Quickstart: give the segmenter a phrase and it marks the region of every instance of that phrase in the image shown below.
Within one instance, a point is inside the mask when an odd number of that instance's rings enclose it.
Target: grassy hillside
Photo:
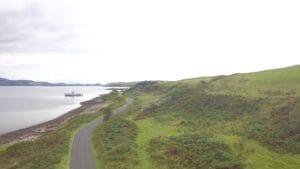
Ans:
[[[124,95],[135,99],[135,103],[125,114],[115,117],[95,131],[93,142],[99,167],[108,169],[123,168],[151,169],[155,168],[168,169],[222,168],[281,169],[300,169],[300,65],[285,68],[270,70],[260,72],[211,77],[188,79],[175,82],[142,82],[137,84],[131,89],[127,91]]]
[[[300,77],[299,79],[300,71],[300,65],[290,67],[278,69],[269,70],[258,72],[253,73],[235,74],[228,76],[221,76],[211,77],[197,78],[179,81],[180,85],[181,83],[192,86],[198,86],[200,81],[206,85],[206,82],[210,84],[206,91],[210,93],[223,94],[231,94],[247,96],[278,96],[282,97],[289,96],[293,96],[299,94],[300,90]]]

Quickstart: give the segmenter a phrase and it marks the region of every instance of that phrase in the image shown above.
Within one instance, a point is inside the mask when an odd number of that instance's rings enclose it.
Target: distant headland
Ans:
[[[98,83],[90,84],[72,83],[53,83],[41,81],[25,80],[12,80],[4,78],[0,78],[0,86],[102,86],[102,84]]]

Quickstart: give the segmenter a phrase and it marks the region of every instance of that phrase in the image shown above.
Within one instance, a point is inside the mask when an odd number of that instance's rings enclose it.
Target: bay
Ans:
[[[9,132],[28,127],[48,121],[57,117],[67,112],[80,106],[80,102],[86,101],[92,99],[96,97],[111,92],[104,87],[98,86],[61,86],[57,87],[31,86],[0,86],[0,135]],[[82,97],[65,97],[64,93],[73,91],[84,94]]]

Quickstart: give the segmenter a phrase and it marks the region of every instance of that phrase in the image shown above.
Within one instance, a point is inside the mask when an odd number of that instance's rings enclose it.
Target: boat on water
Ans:
[[[73,91],[69,93],[64,93],[65,97],[76,97],[83,96],[83,94],[81,93],[76,93]]]

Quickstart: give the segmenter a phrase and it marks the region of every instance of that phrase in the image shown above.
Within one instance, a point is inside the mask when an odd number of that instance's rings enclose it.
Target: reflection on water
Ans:
[[[102,87],[88,86],[48,87],[31,87],[20,86],[16,87],[0,87],[0,135],[5,133],[27,127],[47,121],[55,118],[70,110],[80,106],[80,102],[92,99],[102,94],[108,93],[109,91]],[[83,93],[83,97],[65,97],[64,94],[66,92],[70,92],[73,91]]]

